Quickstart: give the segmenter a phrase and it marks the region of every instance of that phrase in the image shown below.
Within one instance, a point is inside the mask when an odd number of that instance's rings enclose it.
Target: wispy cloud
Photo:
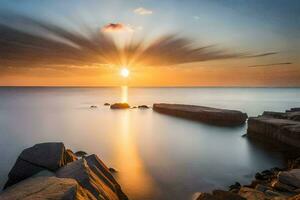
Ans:
[[[246,56],[250,58],[255,57],[262,57],[274,55],[278,54],[280,52],[269,52],[265,53],[257,54]]]
[[[109,34],[105,34],[101,31],[112,31],[128,30],[128,27],[120,23],[112,23],[105,26],[101,30],[86,29],[86,25],[81,27],[89,32],[88,36],[84,36],[77,32],[73,32],[64,27],[58,26],[51,23],[17,15],[11,16],[17,21],[29,26],[34,30],[43,30],[44,34],[25,32],[12,23],[8,24],[0,24],[0,64],[0,68],[2,72],[9,66],[17,68],[25,68],[42,67],[62,69],[69,71],[75,68],[79,70],[90,69],[84,66],[91,66],[98,68],[110,65],[112,66],[129,65],[157,66],[158,67],[187,63],[209,61],[224,59],[242,58],[246,58],[266,56],[275,54],[274,52],[259,54],[253,54],[237,52],[212,46],[207,46],[195,45],[195,40],[185,37],[181,37],[175,34],[165,35],[157,38],[150,41],[133,39],[120,47]],[[44,37],[47,35],[52,35],[61,40],[56,40],[52,38]]]
[[[196,20],[200,20],[200,17],[198,16],[194,16],[192,17]]]
[[[134,11],[135,14],[142,15],[149,15],[153,14],[153,11],[142,7],[138,7],[140,8],[136,8]]]
[[[274,66],[285,65],[289,65],[293,63],[290,62],[285,62],[281,63],[277,63],[265,64],[257,65],[247,66],[250,67],[263,67]]]

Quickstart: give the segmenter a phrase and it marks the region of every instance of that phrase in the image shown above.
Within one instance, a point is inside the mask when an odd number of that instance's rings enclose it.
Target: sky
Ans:
[[[296,87],[300,85],[300,1],[296,0],[163,0],[75,0],[69,1],[53,0],[49,1],[31,0],[0,0],[0,85],[5,86],[117,86],[125,84],[131,86],[218,86],[225,87],[229,86],[246,87]],[[127,78],[120,76],[121,68],[127,68],[131,72]]]

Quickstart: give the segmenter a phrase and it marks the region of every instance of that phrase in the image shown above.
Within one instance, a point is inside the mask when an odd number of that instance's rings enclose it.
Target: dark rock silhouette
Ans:
[[[139,105],[138,108],[141,109],[149,109],[150,107],[146,105]]]
[[[104,103],[104,106],[110,106],[110,103]]]
[[[154,104],[153,106],[153,110],[161,113],[170,115],[178,117],[186,118],[203,122],[210,124],[224,126],[236,126],[243,125],[245,122],[247,118],[247,114],[239,111],[233,110],[220,109],[208,107],[198,106],[193,105],[173,104],[168,104],[163,103],[159,104]]]

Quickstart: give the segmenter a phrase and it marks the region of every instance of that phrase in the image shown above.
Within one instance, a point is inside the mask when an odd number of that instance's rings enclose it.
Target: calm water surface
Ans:
[[[132,105],[146,104],[150,105],[156,102],[164,102],[192,104],[242,110],[250,116],[255,116],[266,110],[283,111],[288,108],[300,106],[300,89],[228,88],[132,88],[122,87],[120,88],[0,88],[0,187],[5,182],[8,173],[22,149],[41,142],[58,141],[63,141],[67,147],[75,151],[82,150],[97,154],[108,166],[116,168],[119,172],[116,177],[131,200],[146,200],[191,199],[193,194],[198,191],[209,191],[214,188],[225,188],[236,181],[246,184],[250,181],[256,172],[270,167],[283,165],[283,156],[278,152],[269,150],[240,136],[246,132],[246,127],[232,128],[223,128],[177,118],[156,113],[151,110],[111,110],[102,103],[111,102],[127,101]],[[89,109],[90,105],[98,105],[98,109]]]

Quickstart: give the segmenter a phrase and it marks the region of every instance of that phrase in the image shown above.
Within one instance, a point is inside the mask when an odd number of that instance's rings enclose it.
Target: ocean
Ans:
[[[96,154],[110,167],[115,168],[118,172],[115,176],[130,199],[137,200],[166,200],[171,199],[182,200],[191,199],[195,192],[202,191],[210,191],[217,188],[226,189],[230,185],[237,181],[245,184],[250,183],[256,172],[276,166],[280,167],[284,165],[284,157],[280,152],[242,136],[246,133],[247,125],[233,128],[213,126],[202,123],[160,114],[148,109],[111,110],[103,103],[126,102],[133,106],[145,104],[150,106],[154,103],[177,103],[190,104],[240,110],[251,116],[259,115],[264,111],[284,111],[292,107],[300,107],[300,88],[133,88],[124,86],[123,87],[101,88],[4,87],[0,88],[0,187],[5,183],[8,173],[22,150],[37,143],[56,141],[62,141],[66,146],[74,151],[82,150],[87,152]],[[97,105],[96,109],[91,109],[90,105]]]

